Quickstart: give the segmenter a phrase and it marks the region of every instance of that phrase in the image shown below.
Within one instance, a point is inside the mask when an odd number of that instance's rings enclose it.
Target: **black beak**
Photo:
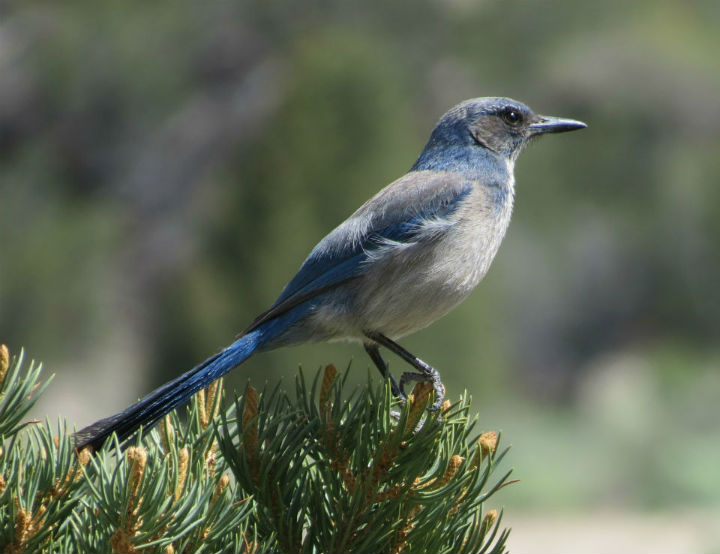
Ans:
[[[540,116],[540,120],[536,123],[530,125],[529,127],[531,135],[536,135],[548,133],[557,133],[571,131],[588,127],[585,123],[576,120],[560,118],[549,116]]]

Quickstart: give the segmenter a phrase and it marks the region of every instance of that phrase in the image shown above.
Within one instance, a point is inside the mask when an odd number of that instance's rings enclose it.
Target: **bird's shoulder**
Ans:
[[[346,220],[321,241],[311,255],[346,249],[353,244],[363,243],[372,235],[378,233],[392,235],[403,231],[395,226],[406,226],[426,218],[447,216],[456,209],[458,203],[467,197],[473,189],[475,182],[458,173],[423,170],[410,172],[382,189],[360,207]]]
[[[401,241],[411,239],[420,222],[433,218],[445,218],[452,214],[464,198],[470,195],[474,182],[453,173],[430,171],[414,171],[401,177],[377,193],[317,244],[305,261],[297,275],[288,285],[278,300],[282,301],[300,287],[340,266],[357,268],[364,260],[368,252],[385,240]]]

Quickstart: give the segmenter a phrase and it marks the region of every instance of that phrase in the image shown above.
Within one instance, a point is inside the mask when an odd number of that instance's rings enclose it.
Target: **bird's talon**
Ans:
[[[437,412],[441,410],[444,400],[444,394],[441,394],[436,388],[435,393],[436,399],[434,403],[426,410],[429,412]]]

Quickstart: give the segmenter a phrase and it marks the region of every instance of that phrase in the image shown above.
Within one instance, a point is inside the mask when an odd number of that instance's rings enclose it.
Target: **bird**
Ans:
[[[519,101],[502,97],[482,97],[465,100],[444,113],[435,126],[422,152],[406,174],[382,189],[327,235],[313,249],[271,307],[260,315],[228,346],[180,376],[162,386],[119,413],[100,420],[74,433],[76,449],[90,447],[96,452],[115,433],[119,442],[126,442],[141,428],[148,429],[195,394],[257,353],[298,344],[343,340],[360,342],[396,397],[405,399],[404,387],[411,381],[431,382],[436,396],[431,410],[439,410],[445,395],[439,371],[395,342],[444,316],[466,298],[485,276],[498,250],[510,222],[515,193],[514,164],[527,143],[542,135],[584,129],[586,124],[577,120],[539,115]],[[414,369],[403,373],[399,383],[391,375],[379,347],[396,354]]]

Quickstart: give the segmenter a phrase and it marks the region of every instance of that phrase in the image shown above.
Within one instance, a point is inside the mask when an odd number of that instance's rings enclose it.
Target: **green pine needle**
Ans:
[[[40,384],[40,364],[25,366],[22,353],[10,362],[5,349],[0,358],[0,552],[503,552],[509,531],[501,528],[502,511],[487,510],[488,502],[508,482],[509,470],[498,478],[493,474],[508,450],[498,448],[499,438],[494,433],[478,434],[467,394],[435,414],[426,410],[432,403],[432,389],[419,384],[405,406],[397,404],[388,387],[369,380],[366,386],[351,388],[332,365],[315,375],[310,385],[300,371],[293,398],[278,386],[259,393],[251,386],[224,411],[220,410],[223,388],[219,384],[194,397],[182,418],[175,411],[124,451],[116,441],[93,456],[89,451],[76,452],[66,425],[22,421],[49,381]]]

